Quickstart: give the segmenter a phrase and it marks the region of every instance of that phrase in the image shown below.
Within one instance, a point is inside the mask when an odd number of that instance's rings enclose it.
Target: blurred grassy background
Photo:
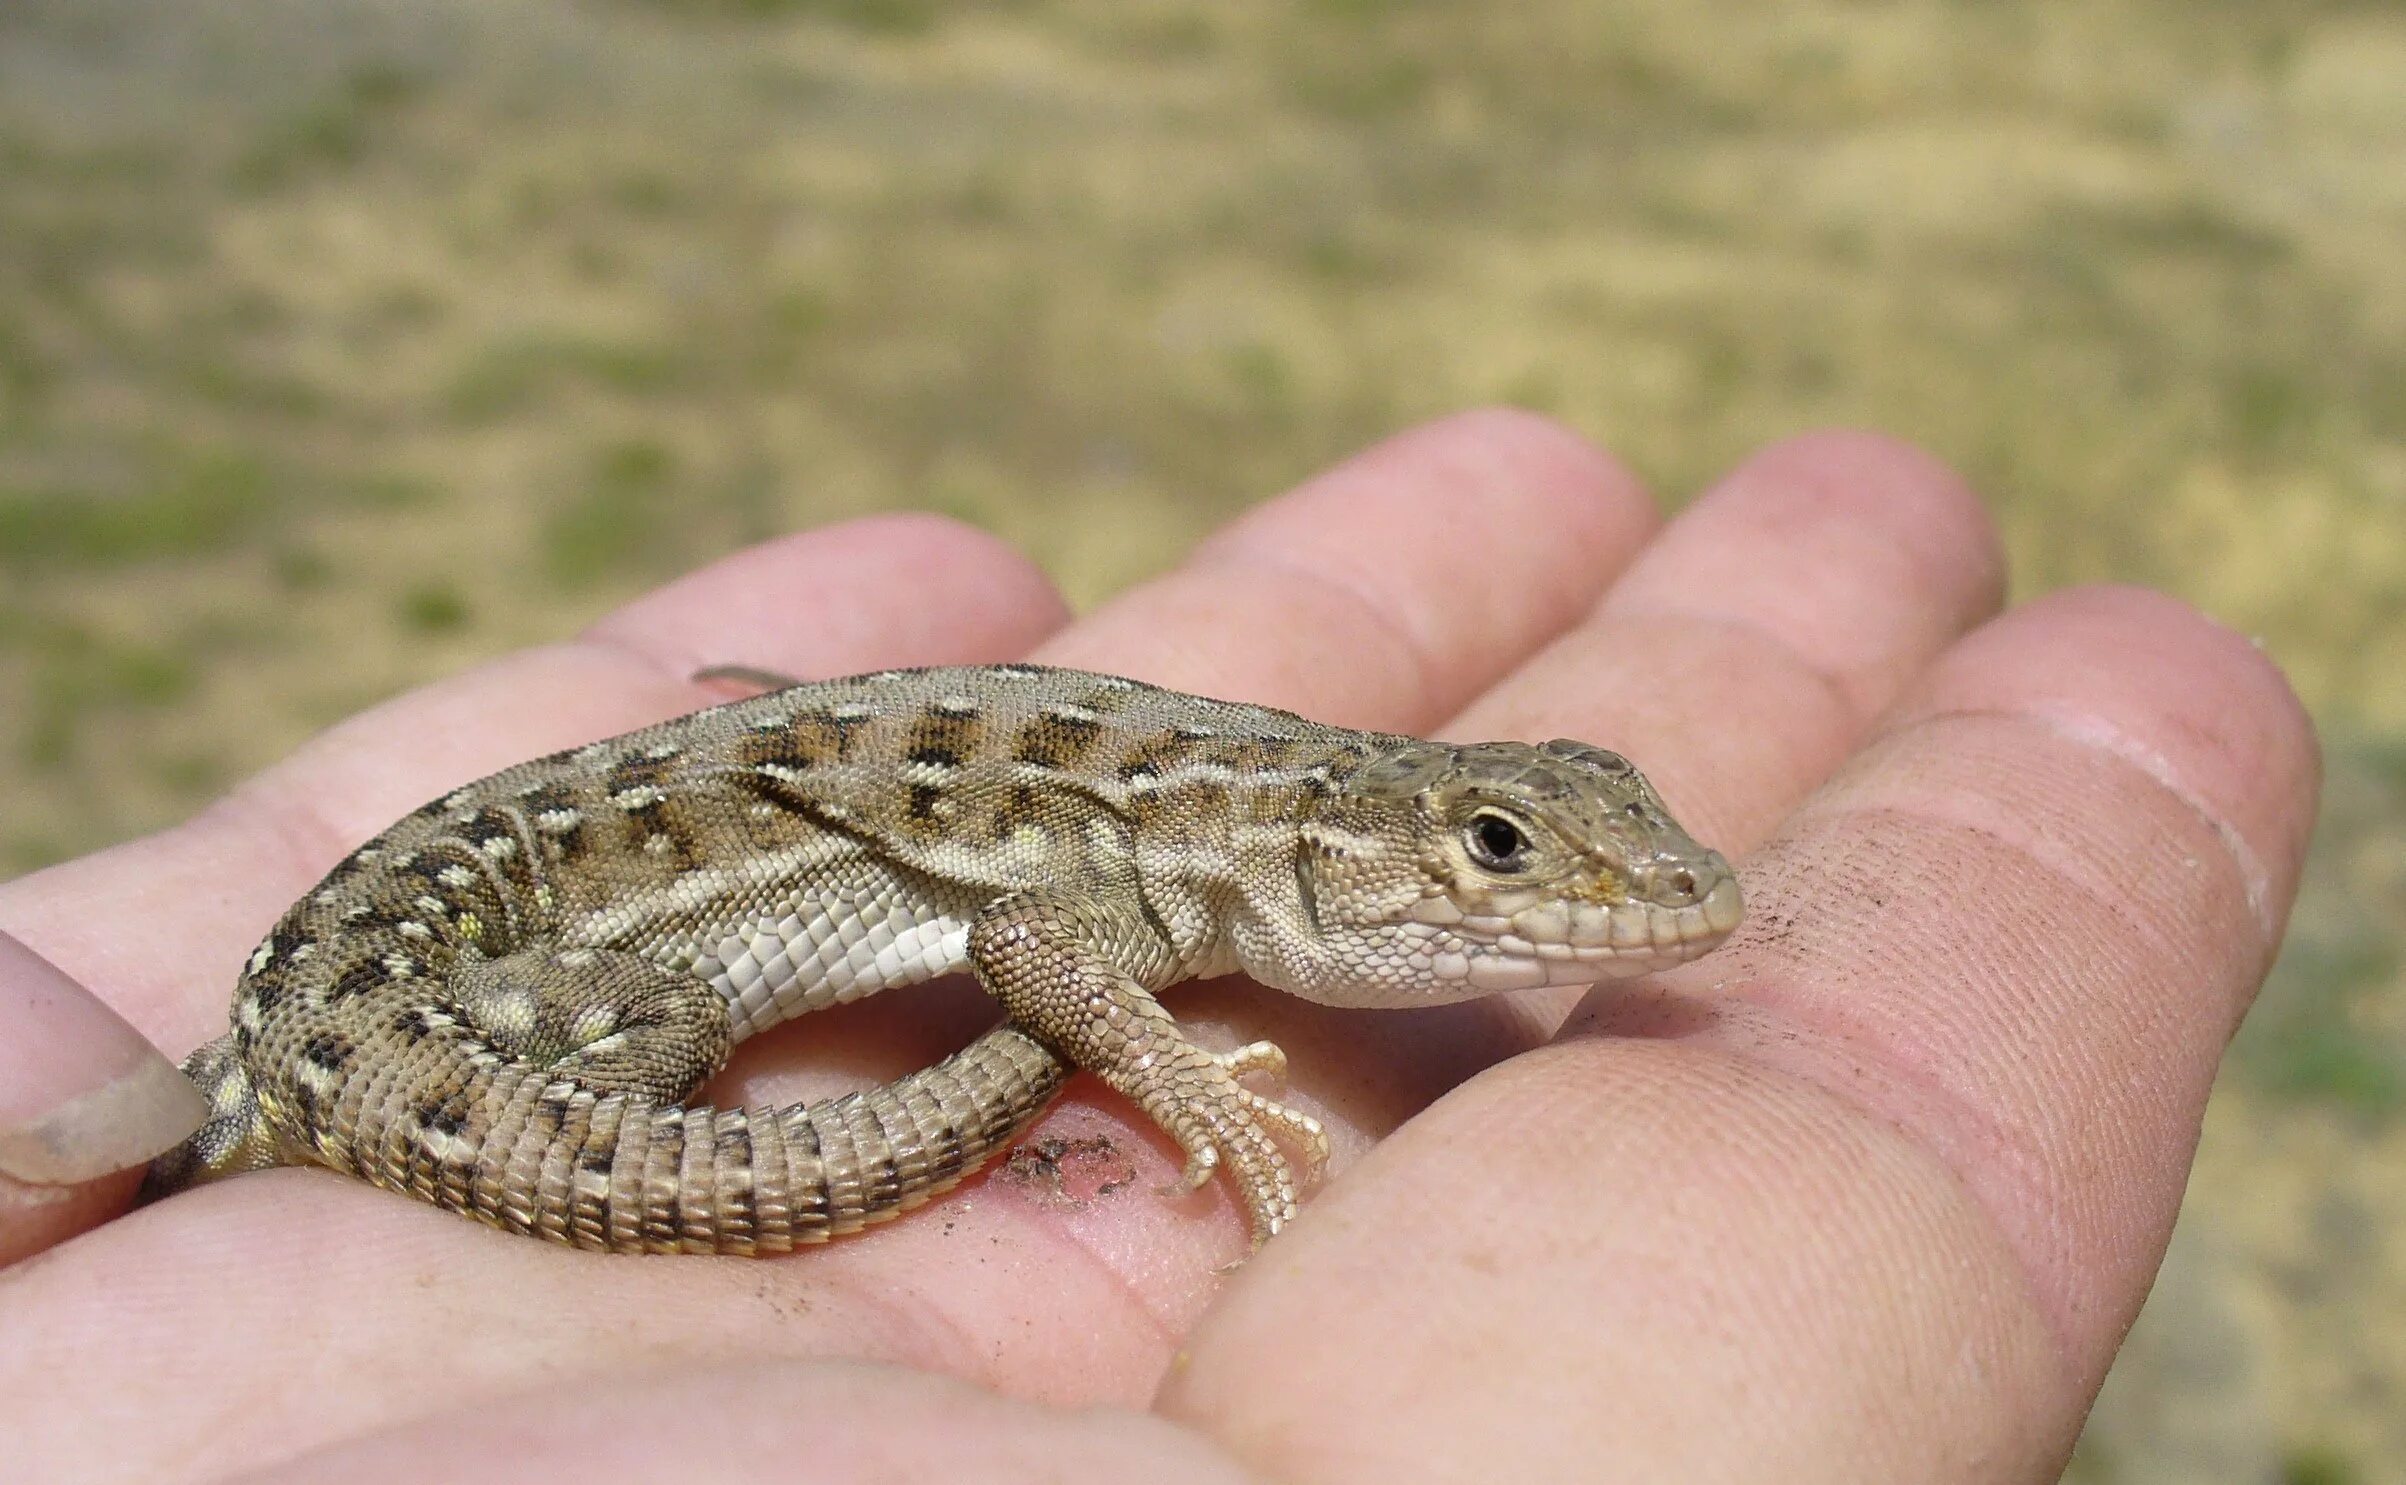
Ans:
[[[2331,753],[2330,807],[2288,951],[2223,1083],[2168,1270],[2085,1438],[2074,1479],[2326,1484],[2406,1476],[2406,9],[2305,0],[1935,4],[1518,3],[817,0],[10,0],[0,7],[0,871],[23,870],[174,819],[335,716],[498,649],[556,635],[651,581],[765,533],[876,508],[932,505],[1008,532],[1087,600],[1162,564],[1234,510],[1415,419],[1494,400],[1547,410],[1615,448],[1676,499],[1770,437],[1817,423],[1860,422],[1915,438],[1967,471],[1996,503],[2024,591],[2104,576],[2164,585],[2264,638],[2314,706]]]

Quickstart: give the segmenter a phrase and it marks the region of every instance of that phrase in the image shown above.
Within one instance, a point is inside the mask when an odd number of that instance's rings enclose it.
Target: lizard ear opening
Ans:
[[[1323,930],[1317,904],[1314,866],[1315,852],[1307,842],[1299,846],[1294,856],[1297,898],[1303,919],[1311,932],[1316,936]]]
[[[1306,823],[1298,832],[1293,858],[1297,901],[1303,918],[1310,932],[1317,938],[1324,928],[1319,899],[1321,886],[1320,873],[1323,860],[1341,861],[1346,851],[1314,823]]]

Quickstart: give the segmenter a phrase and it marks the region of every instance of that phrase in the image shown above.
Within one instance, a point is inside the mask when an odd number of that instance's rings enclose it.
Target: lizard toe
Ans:
[[[1286,1078],[1288,1065],[1286,1054],[1276,1043],[1263,1040],[1227,1052],[1214,1054],[1214,1058],[1231,1076],[1241,1078],[1256,1072],[1280,1083]]]

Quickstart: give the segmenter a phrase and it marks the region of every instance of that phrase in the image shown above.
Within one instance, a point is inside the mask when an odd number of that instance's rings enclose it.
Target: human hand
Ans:
[[[187,825],[0,888],[0,923],[175,1053],[222,1031],[236,966],[270,921],[346,849],[423,800],[500,765],[720,700],[690,674],[727,660],[808,675],[1031,655],[1366,726],[1467,738],[1577,736],[1630,754],[1698,837],[1742,855],[1751,919],[1722,951],[1651,981],[1412,1012],[1331,1012],[1231,981],[1173,995],[1186,1023],[1287,1047],[1296,1103],[1330,1123],[1340,1172],[1292,1229],[1230,1278],[1245,1220],[1225,1190],[1166,1198],[1180,1159],[1144,1119],[1083,1077],[1020,1146],[1068,1151],[1067,1175],[1134,1176],[1074,1200],[1024,1162],[869,1235],[780,1260],[608,1258],[512,1238],[318,1170],[248,1175],[94,1227],[0,1280],[0,1472],[33,1481],[571,1478],[1113,1480],[2052,1480],[2162,1253],[2217,1058],[2269,962],[2294,886],[2316,785],[2311,729],[2274,669],[2248,645],[2165,598],[2124,590],[2058,593],[1991,620],[2001,589],[1994,539],[1971,497],[1926,459],[1875,438],[1817,435],[1763,453],[1661,530],[1629,477],[1550,423],[1485,412],[1407,433],[1236,523],[1173,572],[1074,622],[1026,563],[973,531],[921,517],[870,520],[771,542],[640,600],[573,642],[503,659],[347,722]],[[745,1046],[712,1101],[785,1102],[929,1063],[992,1019],[983,997],[940,988],[826,1013]],[[31,962],[0,959],[0,1053],[51,1092],[133,1064],[131,1035]],[[41,1191],[0,1180],[0,1251],[25,1251],[122,1210],[130,1176]]]

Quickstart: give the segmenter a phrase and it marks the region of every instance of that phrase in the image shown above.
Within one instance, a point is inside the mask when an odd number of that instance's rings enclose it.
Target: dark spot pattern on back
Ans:
[[[390,976],[382,963],[374,958],[363,958],[347,966],[326,989],[325,999],[332,1004],[369,993],[389,981]]]
[[[458,1136],[469,1126],[469,1112],[463,1101],[455,1096],[421,1106],[417,1112],[419,1123],[428,1131],[447,1136]]]
[[[481,848],[489,841],[504,838],[514,838],[517,833],[511,821],[500,811],[488,806],[478,810],[459,826],[456,833],[471,844]]]
[[[793,718],[793,731],[798,742],[820,757],[840,762],[850,761],[859,735],[873,718],[869,712],[847,712],[839,706],[826,709],[800,712]]]
[[[739,748],[738,759],[748,769],[757,770],[767,767],[798,773],[808,772],[826,760],[827,753],[815,744],[813,739],[790,727],[781,727],[773,731],[754,732],[746,735]]]
[[[902,753],[911,761],[955,769],[976,751],[982,729],[976,718],[931,709],[914,716],[902,743]]]
[[[655,758],[638,749],[619,753],[603,777],[602,786],[606,793],[616,796],[638,790],[660,788],[674,776],[676,769],[676,757]]]
[[[1048,707],[1024,723],[1015,736],[1012,757],[1019,762],[1054,771],[1074,771],[1098,742],[1103,731],[1098,718]]]
[[[994,806],[989,823],[990,839],[997,844],[1005,843],[1023,826],[1037,824],[1042,807],[1040,792],[1026,781],[1013,784],[1007,798]]]

